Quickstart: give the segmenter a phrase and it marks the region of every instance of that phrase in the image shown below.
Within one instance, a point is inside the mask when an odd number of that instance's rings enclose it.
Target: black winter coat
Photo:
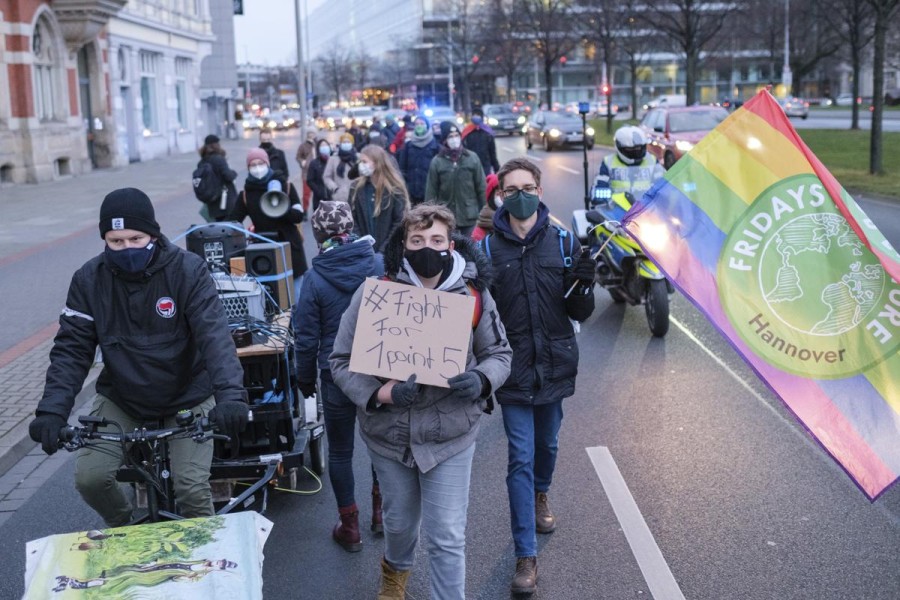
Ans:
[[[573,294],[566,300],[564,256],[569,256],[569,242],[566,238],[561,254],[559,230],[549,223],[549,210],[541,202],[536,224],[524,241],[511,230],[508,213],[502,206],[494,215],[494,231],[488,240],[495,277],[491,290],[513,351],[513,358],[510,377],[495,394],[500,404],[547,404],[571,396],[574,392],[579,356],[574,330],[570,318],[576,321],[585,321],[594,311],[594,297],[591,289],[585,294]],[[580,256],[581,246],[575,238],[571,255],[575,260]]]
[[[354,224],[354,233],[360,236],[370,235],[375,239],[375,252],[381,252],[383,246],[396,226],[400,224],[406,211],[406,199],[401,195],[390,195],[385,194],[382,198],[382,210],[378,216],[374,216],[374,199],[375,189],[373,184],[366,178],[364,183],[361,179],[354,180],[350,194],[350,202]],[[384,205],[389,201],[389,206]]]
[[[207,209],[211,217],[216,221],[226,220],[233,209],[236,200],[237,194],[236,188],[234,182],[237,177],[237,173],[229,167],[224,156],[217,154],[209,154],[200,160],[210,164],[213,171],[228,191],[226,207],[224,210],[220,209],[220,200],[207,205]]]
[[[275,147],[273,144],[266,147],[261,146],[259,147],[265,150],[269,158],[269,167],[275,172],[277,177],[286,181],[289,177],[288,163],[284,151]]]
[[[407,189],[412,203],[419,203],[424,201],[428,173],[432,159],[438,154],[440,147],[436,141],[432,140],[430,144],[423,147],[419,147],[411,143],[404,144],[398,155],[398,162],[401,172],[407,185]]]
[[[128,278],[106,263],[104,253],[91,259],[73,275],[50,358],[43,395],[37,407],[37,413],[52,413],[67,419],[94,359],[97,346],[103,351],[104,365],[96,385],[97,390],[134,418],[154,420],[194,407],[214,393],[217,402],[246,399],[243,383],[243,370],[235,352],[224,310],[204,260],[177,247],[161,236],[157,255],[143,275]]]
[[[485,175],[498,172],[500,167],[497,157],[495,140],[494,136],[480,128],[476,128],[467,134],[463,140],[463,146],[467,149],[475,153],[480,159]]]
[[[262,195],[266,192],[265,184],[260,184],[253,182],[248,179],[245,183],[244,189],[237,202],[231,216],[232,220],[242,222],[249,215],[257,234],[263,234],[267,232],[277,232],[280,241],[290,242],[293,275],[296,280],[308,269],[303,246],[303,240],[297,225],[305,219],[305,213],[293,207],[300,206],[300,200],[295,186],[287,184],[289,200],[291,207],[285,215],[277,219],[273,219],[262,212],[260,203]],[[285,183],[282,179],[282,187],[285,188]]]
[[[319,202],[330,199],[330,195],[326,187],[324,180],[324,173],[328,158],[323,159],[319,154],[310,159],[307,174],[307,182],[313,194],[312,199],[314,208],[317,208]]]

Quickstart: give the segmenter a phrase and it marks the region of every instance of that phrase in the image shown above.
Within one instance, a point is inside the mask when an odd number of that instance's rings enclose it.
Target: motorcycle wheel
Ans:
[[[647,291],[645,299],[645,312],[651,332],[655,337],[664,337],[669,329],[669,303],[667,289],[665,279],[659,280],[652,280],[648,282]]]
[[[612,299],[616,304],[621,304],[626,302],[626,297],[624,293],[620,289],[616,288],[609,288],[608,292]]]

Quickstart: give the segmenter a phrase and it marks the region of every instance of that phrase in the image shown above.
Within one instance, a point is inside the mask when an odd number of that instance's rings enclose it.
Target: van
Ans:
[[[658,107],[682,107],[686,106],[686,95],[682,94],[664,94],[650,101],[642,107],[646,110]]]

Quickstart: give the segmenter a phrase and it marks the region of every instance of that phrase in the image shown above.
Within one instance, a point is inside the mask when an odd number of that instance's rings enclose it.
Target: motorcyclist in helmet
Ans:
[[[636,199],[640,199],[653,183],[664,175],[664,170],[653,155],[647,153],[648,137],[641,128],[634,126],[623,126],[616,131],[614,138],[616,152],[608,155],[602,160],[598,175],[595,179],[591,197],[594,203],[608,201],[612,194],[622,192],[630,192]]]

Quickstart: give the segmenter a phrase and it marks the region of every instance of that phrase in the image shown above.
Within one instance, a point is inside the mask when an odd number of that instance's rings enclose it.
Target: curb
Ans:
[[[28,430],[30,419],[24,420],[9,431],[4,437],[11,442],[0,451],[0,476],[5,474],[38,445],[30,438]],[[75,398],[72,411],[73,415],[88,401],[90,394],[84,393],[96,380],[102,370],[102,366],[91,368],[80,393]]]

